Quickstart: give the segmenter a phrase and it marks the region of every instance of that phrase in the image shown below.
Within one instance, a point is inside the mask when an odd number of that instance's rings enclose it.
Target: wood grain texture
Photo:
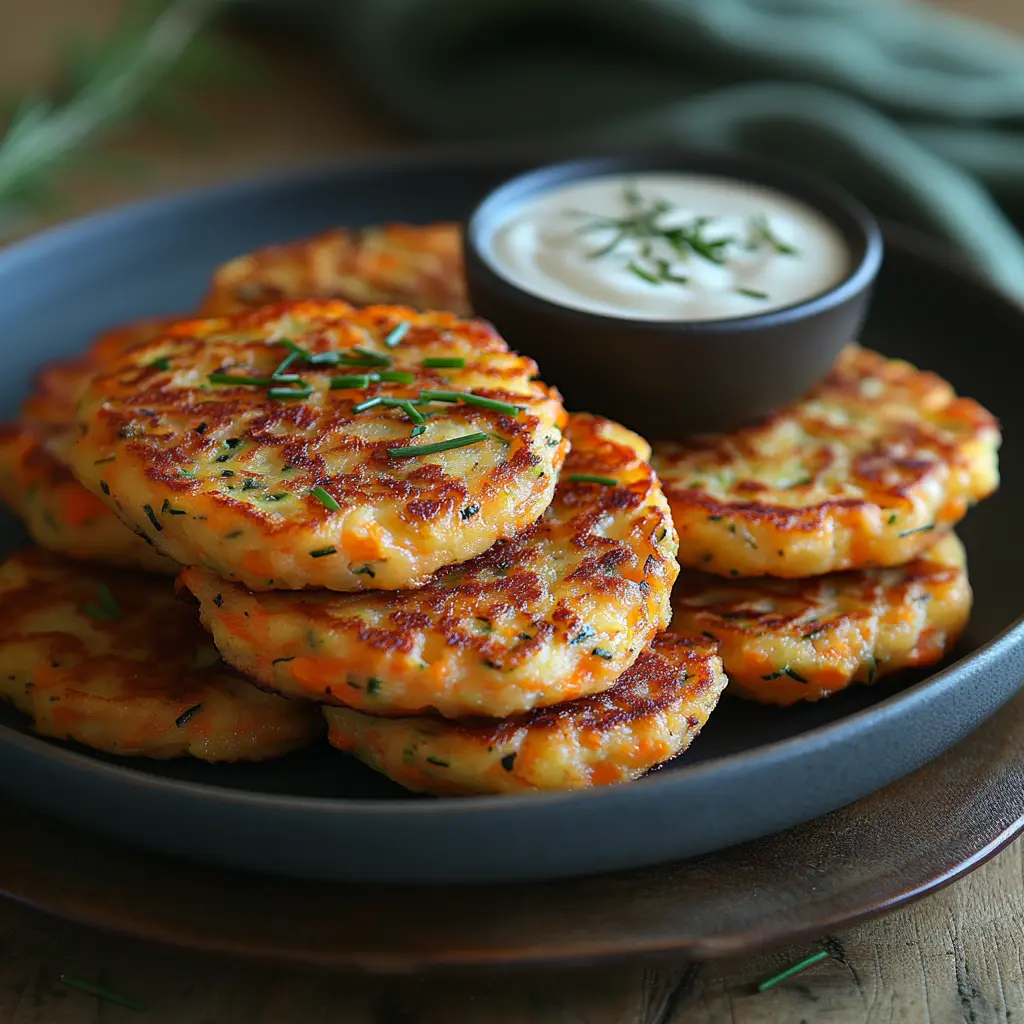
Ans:
[[[151,1024],[470,1024],[766,1024],[782,1021],[857,1024],[963,1021],[967,1024],[1019,1021],[1024,1010],[1024,859],[1018,842],[977,872],[930,898],[835,937],[841,958],[829,959],[764,994],[754,992],[754,983],[814,951],[812,945],[701,967],[643,968],[450,980],[373,982],[252,967],[173,952],[55,920],[11,902],[0,902],[0,1024],[116,1024],[143,1019]],[[272,51],[259,44],[275,84],[254,97],[220,92],[204,101],[219,129],[216,145],[184,148],[174,137],[151,127],[134,131],[119,146],[148,160],[151,172],[134,182],[68,178],[69,206],[61,215],[77,214],[143,195],[265,169],[406,145],[408,141],[380,122],[322,66],[284,43]],[[68,21],[102,25],[115,5],[113,0],[84,4],[77,0],[0,0],[0,83],[7,87],[43,80],[51,65],[45,43]],[[1018,0],[929,0],[931,4],[1024,30],[1024,5]],[[61,971],[102,982],[148,1003],[144,1017],[62,987]]]

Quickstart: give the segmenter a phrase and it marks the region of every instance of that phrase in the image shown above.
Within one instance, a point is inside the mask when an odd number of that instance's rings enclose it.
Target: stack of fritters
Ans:
[[[963,547],[952,530],[970,506],[990,495],[998,484],[997,454],[1000,438],[997,421],[974,401],[958,397],[947,382],[908,364],[851,344],[843,353],[829,377],[802,401],[736,433],[656,446],[653,463],[663,482],[680,537],[679,562],[684,568],[673,594],[673,629],[697,632],[720,641],[730,692],[774,705],[820,699],[857,682],[870,683],[899,669],[936,663],[952,648],[970,617],[971,597]]]
[[[219,655],[199,628],[194,604],[176,603],[167,579],[89,567],[36,549],[13,557],[0,572],[0,603],[6,604],[0,651],[13,666],[1,693],[33,717],[38,730],[116,752],[169,756],[190,753],[213,760],[277,756],[317,737],[326,709],[331,741],[414,790],[459,793],[585,786],[633,778],[687,748],[726,685],[715,641],[664,635],[677,567],[675,531],[644,441],[624,428],[590,414],[565,415],[557,392],[541,383],[535,363],[511,352],[491,326],[447,313],[296,297],[340,294],[358,301],[405,299],[416,307],[464,305],[454,228],[343,230],[239,259],[217,271],[200,320],[141,324],[104,337],[82,359],[44,371],[20,421],[0,439],[0,487],[40,545],[77,559],[180,573],[179,590],[194,593]]]

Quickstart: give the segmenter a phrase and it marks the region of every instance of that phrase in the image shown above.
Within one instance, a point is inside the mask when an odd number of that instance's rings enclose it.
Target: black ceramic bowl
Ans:
[[[780,164],[741,156],[663,150],[656,152],[580,159],[544,166],[516,176],[489,193],[469,216],[465,232],[465,261],[470,300],[477,314],[493,322],[514,349],[537,358],[545,381],[559,387],[569,408],[601,412],[653,437],[671,438],[686,432],[732,430],[800,397],[826,374],[843,345],[856,336],[867,313],[872,287],[882,260],[881,231],[871,214],[844,191]],[[487,240],[515,207],[563,184],[605,176],[650,171],[681,171],[724,177],[774,188],[816,209],[836,226],[849,246],[852,267],[845,278],[824,293],[785,307],[745,317],[697,321],[634,319],[581,311],[540,298],[511,283],[492,266],[485,253]]]

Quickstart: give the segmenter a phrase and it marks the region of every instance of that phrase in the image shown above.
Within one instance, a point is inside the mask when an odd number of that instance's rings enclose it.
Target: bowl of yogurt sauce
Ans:
[[[464,235],[467,282],[474,311],[493,322],[513,347],[539,360],[545,380],[560,387],[569,407],[608,414],[654,437],[734,429],[801,397],[826,374],[843,346],[854,339],[866,315],[883,248],[879,225],[861,204],[838,188],[787,166],[745,156],[661,151],[575,160],[540,167],[509,180],[488,194],[470,215]]]

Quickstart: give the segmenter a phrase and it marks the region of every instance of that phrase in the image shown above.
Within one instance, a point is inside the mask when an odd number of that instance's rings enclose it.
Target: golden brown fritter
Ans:
[[[560,432],[566,416],[557,393],[538,381],[536,363],[511,352],[490,325],[444,313],[419,314],[399,306],[356,308],[342,302],[294,302],[235,317],[184,322],[106,366],[91,382],[77,411],[80,434],[71,455],[72,470],[93,492],[105,495],[127,523],[148,535],[159,550],[184,564],[201,565],[256,589],[388,590],[421,585],[440,567],[467,560],[535,522],[549,503],[566,448]],[[436,443],[460,446],[432,453]]]
[[[608,689],[668,621],[670,592],[676,576],[675,535],[661,489],[646,460],[649,448],[641,438],[608,420],[574,413],[566,430],[572,446],[552,502],[538,524],[471,561],[439,573],[423,589],[350,595],[319,593],[254,593],[204,570],[186,569],[178,582],[199,597],[204,622],[226,660],[270,689],[327,703],[344,704],[377,714],[407,714],[432,709],[450,718],[474,713],[499,716]]]
[[[963,546],[953,533],[948,533],[935,545],[904,566],[845,572],[799,580],[770,579],[727,580],[693,572],[682,572],[674,592],[672,630],[701,633],[718,639],[729,681],[729,693],[766,703],[785,705],[824,698],[855,683],[870,683],[904,668],[936,664],[951,650],[968,622],[972,601]]]
[[[385,718],[337,707],[325,708],[330,742],[409,789],[441,796],[582,788],[628,781],[684,752],[706,722],[727,683],[715,642],[703,638],[660,634],[610,691],[503,720],[481,719],[448,720],[429,716]]]
[[[195,609],[176,598],[171,583],[156,578],[69,562],[36,547],[13,554],[0,568],[0,696],[32,719],[35,730],[42,735],[76,741],[107,753],[165,758],[189,755],[208,761],[265,760],[299,749],[323,733],[321,717],[313,706],[261,692],[224,666],[197,620]]]
[[[0,497],[24,522],[33,540],[45,548],[77,559],[172,574],[181,567],[135,534],[100,500],[75,479],[62,456],[60,445],[68,439],[63,435],[44,436],[44,432],[34,426],[16,423],[0,426]]]
[[[137,536],[101,501],[78,482],[67,466],[67,450],[73,439],[76,399],[101,362],[152,336],[168,320],[138,321],[101,334],[83,357],[49,363],[37,373],[18,420],[0,426],[0,498],[23,519],[33,539],[42,547],[76,558],[173,574],[180,567]]]
[[[856,346],[846,348],[828,378],[806,398],[755,425],[730,434],[656,446],[653,463],[663,483],[680,536],[680,564],[724,576],[772,575],[797,579],[839,570],[903,564],[928,547],[938,533],[958,523],[970,505],[990,495],[998,485],[997,451],[1001,439],[996,418],[971,399],[957,397],[952,387],[938,376]]]
[[[445,310],[467,317],[470,312],[464,284],[461,230],[456,223],[442,223],[420,226],[393,223],[360,228],[338,228],[310,238],[264,248],[232,260],[218,268],[200,310],[207,315],[234,314],[270,303],[303,298],[339,298],[357,305],[398,304],[421,310]]]

